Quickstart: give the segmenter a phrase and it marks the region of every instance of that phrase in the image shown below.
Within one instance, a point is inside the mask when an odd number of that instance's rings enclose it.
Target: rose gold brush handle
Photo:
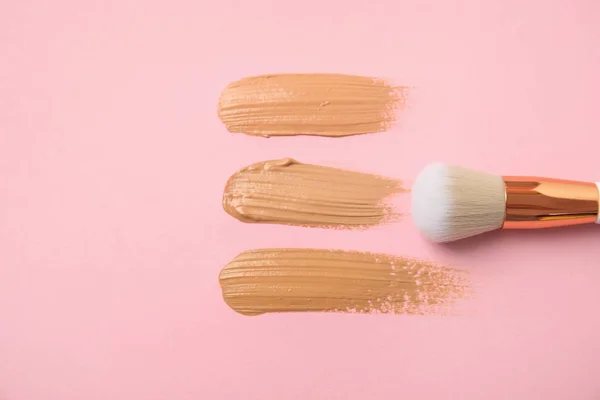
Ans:
[[[534,177],[524,177],[504,176],[505,187],[506,213],[502,229],[532,229],[594,223],[598,221],[599,205],[599,190],[597,185],[593,183]]]

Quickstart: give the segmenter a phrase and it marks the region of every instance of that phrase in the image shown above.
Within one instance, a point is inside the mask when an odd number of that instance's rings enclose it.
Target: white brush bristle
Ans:
[[[505,185],[502,177],[461,167],[447,165],[440,163],[434,163],[427,166],[418,176],[412,189],[412,214],[414,222],[423,235],[430,240],[436,242],[447,242],[465,238],[501,228],[505,217]]]

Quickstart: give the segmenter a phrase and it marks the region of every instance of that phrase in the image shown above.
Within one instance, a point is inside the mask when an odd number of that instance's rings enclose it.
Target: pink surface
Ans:
[[[242,224],[222,212],[220,198],[225,179],[238,168],[253,161],[290,156],[303,161],[357,169],[412,179],[428,161],[443,160],[503,174],[535,174],[591,180],[600,178],[596,157],[599,140],[600,3],[593,1],[312,1],[138,1],[6,0],[0,8],[0,367],[0,400],[274,399],[565,399],[592,399],[600,397],[599,368],[600,228],[594,226],[546,232],[498,233],[446,247],[426,244],[409,221],[368,232],[343,232]],[[308,314],[245,317],[235,314],[222,301],[217,276],[221,267],[243,249],[276,246],[331,247],[380,251],[431,258],[469,269],[479,286],[475,316],[453,318]],[[218,96],[227,83],[244,76],[272,72],[339,72],[380,76],[414,87],[410,109],[393,132],[338,140],[318,138],[257,138],[228,133],[215,115]]]

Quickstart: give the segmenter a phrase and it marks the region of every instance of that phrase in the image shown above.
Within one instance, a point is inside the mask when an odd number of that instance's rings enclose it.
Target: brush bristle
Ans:
[[[465,238],[501,228],[505,217],[505,185],[502,177],[455,166],[450,166],[440,163],[428,165],[419,175],[412,189],[412,213],[414,222],[423,235],[430,240],[436,242],[447,242]]]

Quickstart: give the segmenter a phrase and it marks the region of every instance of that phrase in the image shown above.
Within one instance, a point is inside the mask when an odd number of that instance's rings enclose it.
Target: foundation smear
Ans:
[[[226,212],[241,221],[251,223],[269,223],[305,226],[337,228],[353,228],[360,229],[398,219],[402,215],[394,203],[394,195],[406,192],[400,181],[376,175],[334,168],[301,163],[290,158],[256,163],[242,169],[231,176],[226,185],[223,196],[223,206]]]
[[[378,313],[417,315],[450,315],[455,305],[470,294],[470,283],[464,271],[452,269],[413,259],[383,254],[334,250],[304,249],[261,249],[243,252],[222,269],[219,278],[225,302],[236,312],[246,315],[280,312],[325,312]]]
[[[272,136],[311,135],[337,137],[385,131],[389,129],[396,120],[397,111],[404,103],[404,88],[390,85],[384,80],[368,77],[338,74],[275,74],[244,78],[229,85],[223,91],[218,104],[218,115],[229,131],[267,137]]]

